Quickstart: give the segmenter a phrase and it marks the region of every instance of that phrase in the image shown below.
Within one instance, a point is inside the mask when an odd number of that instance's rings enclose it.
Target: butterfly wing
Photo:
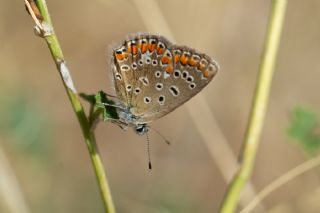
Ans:
[[[117,57],[117,49],[115,52],[114,63],[116,67],[120,72],[122,80],[117,79],[118,73],[114,74],[116,83],[115,84],[118,97],[124,101],[130,107],[131,113],[139,119],[139,123],[148,123],[155,119],[162,117],[187,101],[200,91],[211,81],[218,71],[218,64],[206,55],[184,46],[180,46],[172,45],[166,38],[153,35],[137,35],[124,43],[118,50],[121,50],[121,57]]]

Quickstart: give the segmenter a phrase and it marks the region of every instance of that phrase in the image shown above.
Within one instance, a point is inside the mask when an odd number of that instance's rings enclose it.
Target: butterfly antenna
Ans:
[[[158,130],[151,128],[149,129],[151,129],[159,135],[167,145],[170,145],[172,143],[164,137]]]
[[[149,136],[147,132],[146,133],[147,142],[147,146],[148,160],[148,164],[149,170],[152,170],[152,167],[150,153],[150,145]]]

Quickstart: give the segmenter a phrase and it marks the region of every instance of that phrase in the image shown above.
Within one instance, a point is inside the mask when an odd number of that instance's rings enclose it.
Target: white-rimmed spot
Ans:
[[[141,92],[141,89],[138,87],[134,89],[134,94],[137,95]]]
[[[149,104],[151,102],[151,98],[149,97],[144,97],[144,103]]]
[[[174,73],[173,74],[175,78],[179,78],[181,74],[181,71],[179,70],[174,70]]]
[[[158,44],[158,48],[157,55],[162,55],[164,53],[165,47],[164,43],[163,43],[159,41]],[[161,50],[161,52],[158,51]]]
[[[152,59],[152,64],[153,66],[157,66],[158,65],[158,61],[154,59],[153,61]]]
[[[170,86],[169,90],[174,97],[175,95],[175,97],[179,95],[180,93],[179,88],[178,87],[173,85],[174,86]]]
[[[126,86],[126,89],[129,93],[132,89],[132,84],[131,86],[130,84]]]
[[[188,71],[184,70],[186,71],[183,71],[181,77],[182,75],[182,79],[187,79],[187,78],[189,75]]]
[[[194,63],[199,63],[200,59],[200,56],[198,55],[192,55],[192,59],[196,62]]]
[[[165,100],[165,96],[164,95],[160,95],[158,99],[158,103],[161,105],[164,105]]]
[[[143,62],[141,58],[138,62],[139,65],[142,66],[143,66]]]
[[[161,91],[163,88],[163,84],[161,83],[157,83],[155,86],[156,90]]]
[[[151,59],[152,58],[148,57],[146,59],[146,64],[150,64],[151,63]]]
[[[120,81],[122,80],[122,77],[120,73],[116,73],[115,76],[116,79]]]
[[[217,71],[218,73],[219,67],[217,63],[213,63],[215,64],[210,64],[208,67],[208,71],[213,72],[215,75]]]
[[[144,86],[148,86],[149,85],[149,81],[147,77],[141,77],[140,76],[139,81],[141,81]]]
[[[155,75],[156,78],[160,78],[161,76],[161,71],[157,71],[156,70]]]
[[[196,86],[196,84],[194,83],[190,83],[189,85],[189,89],[191,89],[191,90],[195,88]]]
[[[131,65],[133,70],[136,70],[137,68],[137,63],[135,62],[133,62],[132,65]]]
[[[190,83],[194,81],[194,77],[190,75],[186,78],[186,80],[189,84]]]
[[[129,71],[130,69],[129,65],[123,64],[125,65],[121,65],[120,69],[122,70],[120,71]]]
[[[175,49],[177,50],[173,50],[173,54],[176,55],[180,55],[181,54],[181,50]]]

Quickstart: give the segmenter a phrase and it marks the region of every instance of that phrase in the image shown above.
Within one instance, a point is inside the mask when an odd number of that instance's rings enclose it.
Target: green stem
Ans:
[[[115,213],[115,208],[112,199],[109,185],[108,184],[101,159],[99,155],[94,134],[92,130],[91,131],[91,126],[82,106],[80,102],[79,97],[73,85],[72,79],[68,69],[66,65],[60,45],[56,36],[54,32],[48,9],[45,0],[35,0],[36,3],[44,19],[41,24],[45,30],[49,31],[48,35],[44,34],[44,38],[46,41],[50,50],[52,56],[58,69],[68,96],[72,106],[80,124],[81,128],[90,156],[95,173],[98,183],[101,195],[106,213]]]
[[[267,35],[262,56],[256,88],[250,116],[247,128],[242,151],[243,161],[237,173],[230,184],[219,212],[222,213],[233,213],[235,211],[241,190],[251,175],[255,159],[261,133],[265,116],[272,79],[279,43],[286,8],[287,0],[272,0],[271,7],[271,13],[269,22]]]

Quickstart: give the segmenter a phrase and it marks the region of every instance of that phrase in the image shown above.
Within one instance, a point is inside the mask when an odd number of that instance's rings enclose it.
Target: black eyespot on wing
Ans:
[[[183,79],[187,78],[188,74],[187,72],[183,72],[182,74],[182,78],[185,78]]]
[[[180,72],[176,70],[175,72],[174,70],[174,76],[176,77],[180,77]]]
[[[179,94],[179,90],[176,86],[172,86],[169,88],[171,93],[172,93],[173,96],[178,96]]]
[[[188,82],[192,82],[193,81],[193,77],[189,76],[188,76],[186,80]]]

